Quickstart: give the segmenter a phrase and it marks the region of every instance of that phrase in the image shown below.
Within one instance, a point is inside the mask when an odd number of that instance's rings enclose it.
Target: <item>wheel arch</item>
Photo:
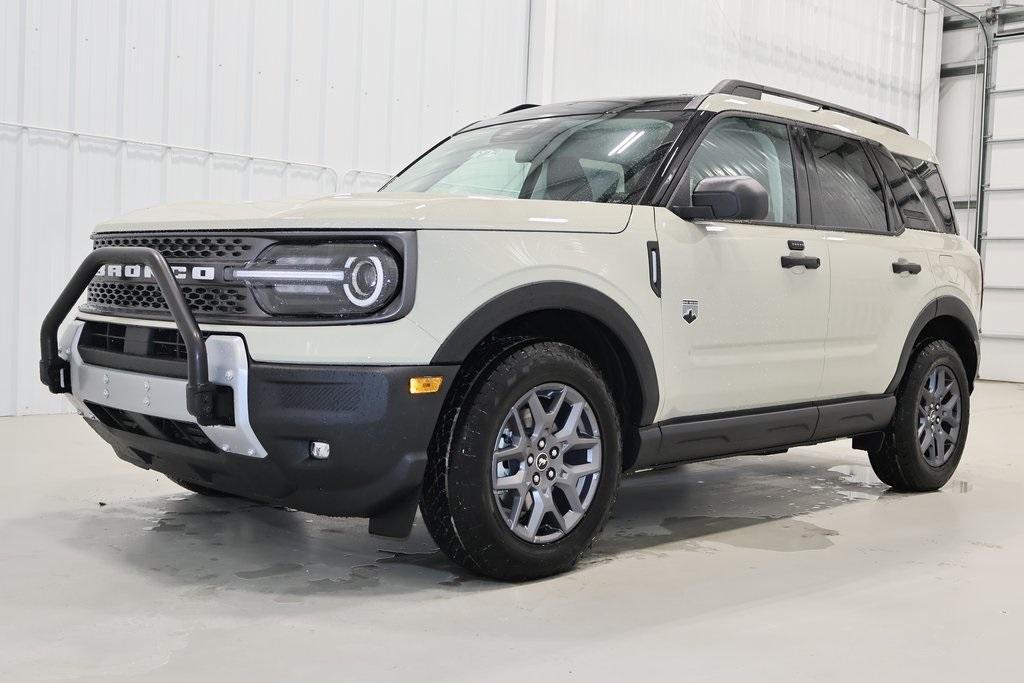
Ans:
[[[894,393],[903,378],[913,354],[921,345],[933,340],[942,339],[953,345],[963,361],[972,392],[977,374],[980,360],[979,333],[977,323],[970,309],[964,301],[954,296],[943,296],[932,301],[915,319],[902,351],[896,372],[885,393]]]
[[[442,343],[431,362],[435,364],[461,364],[490,339],[505,336],[538,337],[571,344],[588,354],[604,373],[623,412],[624,464],[630,467],[639,448],[639,427],[651,424],[657,411],[660,395],[655,363],[647,341],[634,320],[620,305],[604,293],[580,284],[556,281],[532,283],[506,292],[484,303],[463,320]]]

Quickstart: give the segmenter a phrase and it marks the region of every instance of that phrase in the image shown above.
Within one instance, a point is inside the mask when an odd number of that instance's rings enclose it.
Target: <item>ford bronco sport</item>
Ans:
[[[192,491],[236,495],[320,514],[365,517],[373,534],[407,536],[418,506],[433,540],[457,563],[492,578],[524,580],[568,570],[588,548],[609,515],[621,476],[662,465],[761,452],[852,436],[884,483],[911,492],[943,487],[957,466],[967,437],[970,395],[978,367],[979,256],[959,234],[933,152],[896,125],[828,103],[750,83],[727,80],[704,96],[614,99],[521,107],[463,128],[425,153],[376,193],[293,202],[199,203],[143,210],[97,226],[91,251],[42,324],[41,378],[53,392],[63,393],[123,460],[158,471]],[[88,288],[86,300],[60,335],[57,329]]]

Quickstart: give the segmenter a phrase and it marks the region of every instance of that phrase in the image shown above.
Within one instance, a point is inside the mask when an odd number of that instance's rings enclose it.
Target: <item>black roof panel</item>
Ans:
[[[565,102],[534,106],[520,105],[499,116],[478,121],[463,128],[460,132],[482,128],[498,124],[542,118],[577,115],[595,115],[633,111],[683,111],[695,96],[689,95],[673,96],[614,98]]]

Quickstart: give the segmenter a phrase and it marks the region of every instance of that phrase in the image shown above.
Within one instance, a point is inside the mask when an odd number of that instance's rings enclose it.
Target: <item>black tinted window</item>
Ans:
[[[955,220],[947,194],[936,165],[932,163],[897,155],[896,158],[913,183],[935,223],[944,232],[957,235]]]
[[[884,232],[888,230],[882,187],[863,146],[859,141],[815,130],[807,130],[820,185],[820,193],[815,204],[814,223],[829,227],[850,228]]]
[[[928,212],[917,191],[904,171],[885,149],[876,148],[876,156],[886,181],[890,188],[907,228],[920,230],[935,231],[936,229]]]
[[[795,180],[792,153],[787,126],[779,123],[736,117],[728,117],[714,125],[692,157],[680,186],[683,196],[680,203],[685,206],[690,205],[692,194],[698,183],[708,177],[747,176],[759,182],[769,194],[769,211],[765,220],[769,222],[795,224],[797,219]]]

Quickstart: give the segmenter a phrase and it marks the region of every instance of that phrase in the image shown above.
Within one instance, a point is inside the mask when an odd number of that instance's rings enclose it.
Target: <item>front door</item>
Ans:
[[[661,262],[664,352],[668,380],[663,387],[662,419],[806,403],[818,398],[823,369],[830,273],[829,254],[820,231],[799,227],[794,155],[787,124],[742,116],[725,116],[712,123],[690,161],[672,204],[685,202],[701,179],[713,176],[748,176],[760,182],[769,193],[769,214],[764,222],[700,222],[683,220],[664,207],[655,210]]]

